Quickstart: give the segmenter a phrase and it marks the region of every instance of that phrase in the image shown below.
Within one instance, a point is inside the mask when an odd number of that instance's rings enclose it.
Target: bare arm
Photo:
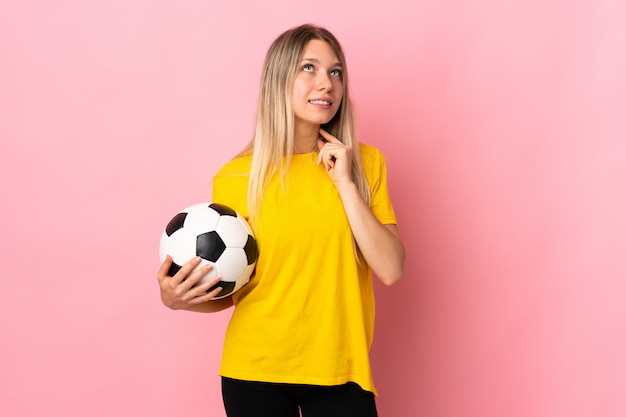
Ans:
[[[354,238],[366,261],[376,276],[386,285],[392,285],[402,277],[405,257],[405,250],[396,225],[383,225],[375,216],[362,197],[351,177],[352,149],[341,142],[336,138],[323,130],[319,130],[321,134],[328,142],[324,143],[318,142],[320,150],[318,163],[323,163],[333,183],[339,192]]]
[[[207,273],[212,269],[212,265],[209,264],[194,272],[190,272],[200,263],[200,259],[196,257],[186,264],[172,277],[168,276],[168,272],[172,262],[172,258],[168,255],[159,269],[157,275],[163,304],[173,310],[184,310],[207,313],[220,311],[233,306],[232,296],[217,300],[210,300],[220,292],[222,288],[218,287],[208,293],[205,292],[220,281],[220,277],[217,276],[200,285],[195,286],[202,278]]]
[[[386,285],[391,285],[397,282],[402,276],[405,257],[405,249],[398,232],[397,226],[393,224],[384,225],[379,222],[365,202],[355,184],[351,183],[337,187],[356,242],[366,261],[376,276]]]

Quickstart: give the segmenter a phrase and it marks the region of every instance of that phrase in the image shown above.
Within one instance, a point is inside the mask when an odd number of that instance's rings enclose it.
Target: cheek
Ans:
[[[294,86],[293,93],[292,95],[295,101],[297,102],[301,101],[304,96],[304,93],[302,89],[297,87],[298,86]]]
[[[335,93],[337,101],[337,103],[340,103],[343,97],[343,84],[340,82],[339,81],[335,87]]]
[[[305,82],[299,78],[296,78],[296,79],[293,85],[292,96],[295,98],[301,98],[305,96],[306,96],[307,91]]]
[[[331,78],[332,82],[332,87],[336,94],[343,94],[343,82],[340,78],[336,77],[333,77]]]

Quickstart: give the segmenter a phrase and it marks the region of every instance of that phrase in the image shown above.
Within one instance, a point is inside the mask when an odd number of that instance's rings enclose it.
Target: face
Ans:
[[[343,74],[340,62],[330,45],[324,41],[315,39],[308,42],[305,46],[294,82],[292,96],[296,124],[321,125],[327,123],[333,118],[340,106],[343,94]]]

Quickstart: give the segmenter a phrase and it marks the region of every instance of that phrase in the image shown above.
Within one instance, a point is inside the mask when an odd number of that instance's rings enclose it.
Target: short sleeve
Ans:
[[[373,146],[362,144],[360,148],[363,164],[371,195],[371,201],[370,206],[373,213],[382,224],[397,224],[395,213],[390,199],[387,182],[387,173],[386,162],[381,152]]]
[[[222,167],[214,177],[212,185],[212,202],[223,204],[235,210],[245,218],[248,219],[247,193],[249,179],[250,161],[249,156],[232,160]]]

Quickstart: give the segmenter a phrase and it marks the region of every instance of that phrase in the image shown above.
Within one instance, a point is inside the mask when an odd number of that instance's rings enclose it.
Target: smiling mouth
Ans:
[[[309,103],[314,104],[328,106],[332,105],[332,103],[328,101],[324,100],[320,100],[319,99],[315,100],[309,100]]]

